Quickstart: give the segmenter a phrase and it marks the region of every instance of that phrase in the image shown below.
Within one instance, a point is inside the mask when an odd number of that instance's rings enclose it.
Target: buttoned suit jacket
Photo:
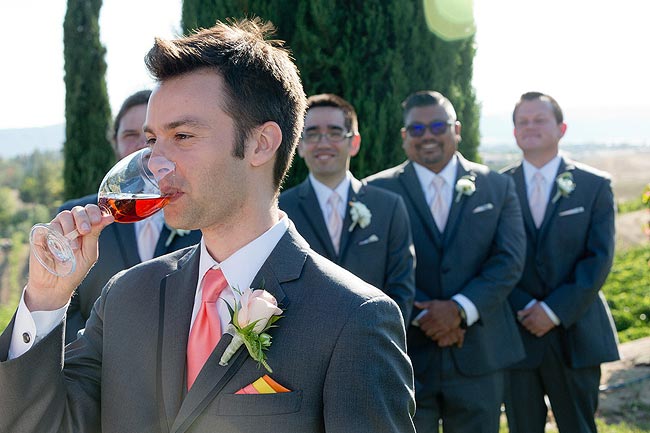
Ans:
[[[134,225],[115,223],[106,227],[99,236],[99,259],[77,289],[67,311],[66,342],[70,342],[76,339],[78,331],[83,328],[102,289],[112,276],[120,271],[131,267],[141,262],[139,255]],[[168,246],[166,244],[172,232],[165,224],[162,229],[154,253],[154,258],[198,243],[201,238],[201,232],[197,230],[192,231],[188,234],[183,236],[174,235]],[[97,195],[93,194],[82,198],[65,202],[58,211],[69,210],[76,206],[84,206],[88,204],[97,204]]]
[[[295,225],[298,231],[315,251],[383,291],[398,304],[406,323],[411,313],[415,288],[414,283],[414,273],[415,261],[409,221],[405,206],[401,197],[388,191],[367,185],[352,177],[348,195],[348,202],[360,202],[367,206],[372,215],[370,224],[364,228],[357,225],[350,231],[353,222],[347,205],[342,230],[339,253],[335,252],[317,197],[308,177],[301,184],[282,193],[279,200],[280,208],[286,212]]]
[[[80,432],[125,433],[169,433],[318,432],[415,432],[411,417],[414,410],[412,367],[405,351],[405,334],[397,305],[383,293],[310,250],[293,226],[289,228],[255,277],[253,287],[262,286],[276,298],[284,312],[270,332],[272,344],[267,352],[272,378],[292,392],[260,395],[238,395],[234,393],[266,373],[242,346],[225,367],[217,362],[232,339],[225,333],[190,389],[185,393],[186,349],[198,275],[199,257],[198,246],[181,250],[136,266],[117,275],[107,284],[94,308],[83,335],[65,348],[64,365],[61,369],[63,324],[20,357],[0,363],[0,431],[16,433]],[[6,360],[13,321],[0,337],[0,360]]]
[[[583,164],[562,158],[558,173],[571,173],[576,189],[567,196],[560,195],[557,200],[553,200],[557,193],[557,183],[553,185],[546,211],[540,228],[536,229],[529,206],[522,163],[518,163],[503,170],[514,179],[522,208],[528,242],[524,271],[521,278],[510,295],[509,300],[514,312],[522,309],[533,299],[544,301],[559,318],[562,324],[541,338],[536,337],[520,326],[520,331],[526,350],[527,358],[518,364],[515,368],[536,368],[541,364],[545,346],[554,338],[559,339],[567,365],[576,368],[596,366],[601,363],[618,359],[617,340],[612,317],[604,297],[600,290],[610,270],[614,254],[614,224],[615,210],[609,176]]]
[[[416,253],[416,301],[447,300],[456,294],[464,294],[476,307],[479,314],[479,321],[467,329],[462,348],[452,347],[444,350],[450,350],[457,371],[464,376],[484,375],[505,368],[523,357],[523,348],[507,298],[522,272],[525,249],[525,238],[520,209],[512,180],[490,170],[485,166],[467,161],[457,152],[459,162],[456,177],[475,176],[475,188],[474,194],[458,196],[455,191],[444,232],[440,233],[435,223],[413,165],[409,161],[370,177],[367,183],[391,190],[404,198],[411,222]],[[409,326],[407,333],[408,350],[414,365],[417,393],[424,394],[435,392],[438,365],[435,361],[440,348],[423,333],[419,327]],[[420,311],[414,307],[413,316]]]

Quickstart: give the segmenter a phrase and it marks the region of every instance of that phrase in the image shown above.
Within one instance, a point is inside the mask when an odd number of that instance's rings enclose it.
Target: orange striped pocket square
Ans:
[[[266,394],[279,393],[290,392],[290,390],[281,385],[275,381],[268,375],[264,375],[252,383],[238,390],[235,394]]]

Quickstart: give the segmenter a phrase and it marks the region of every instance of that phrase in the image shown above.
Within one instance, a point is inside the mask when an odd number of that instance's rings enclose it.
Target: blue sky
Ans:
[[[643,119],[650,119],[650,88],[647,84],[650,62],[644,43],[650,39],[650,26],[646,25],[650,4],[642,0],[544,0],[474,0],[477,52],[474,64],[474,83],[488,135],[510,135],[511,126],[506,122],[514,103],[522,92],[536,89],[553,95],[564,108],[569,125],[567,138],[588,139],[589,130],[601,137],[611,131],[611,137],[632,138],[650,143],[649,129],[628,126],[627,119],[636,119],[631,125],[641,125]],[[5,18],[0,33],[3,44],[3,61],[0,70],[0,94],[4,103],[0,106],[0,129],[43,126],[64,123],[64,97],[62,45],[62,25],[67,0],[22,0],[18,2],[1,2],[0,15]],[[141,60],[156,36],[170,37],[177,33],[181,0],[104,0],[100,22],[103,42],[107,49],[107,82],[111,104],[114,111],[127,95],[152,84]],[[571,129],[571,117],[579,120],[580,130]],[[589,128],[590,117],[599,127]],[[489,124],[503,121],[504,125]]]

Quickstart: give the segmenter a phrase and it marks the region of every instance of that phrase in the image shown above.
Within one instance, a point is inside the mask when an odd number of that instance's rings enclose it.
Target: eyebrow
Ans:
[[[186,126],[198,128],[203,128],[205,127],[203,123],[194,118],[189,117],[187,118],[183,118],[169,123],[163,126],[163,129],[169,131],[177,128],[182,126]],[[144,132],[153,133],[152,129],[147,125],[145,124],[143,128]]]
[[[345,130],[345,127],[344,127],[337,125],[327,125],[327,129],[336,129]],[[320,126],[311,126],[304,129],[307,131],[319,130],[320,128]]]

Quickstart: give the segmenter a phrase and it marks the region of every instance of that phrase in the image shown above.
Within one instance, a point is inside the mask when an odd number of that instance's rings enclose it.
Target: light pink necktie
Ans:
[[[333,192],[328,199],[327,203],[328,203],[330,211],[327,226],[330,237],[336,253],[338,254],[339,250],[343,222],[338,209],[340,200],[340,196],[335,192]]]
[[[532,190],[530,194],[529,203],[530,210],[536,227],[539,228],[543,221],[546,208],[546,204],[543,191],[545,181],[543,176],[540,172],[536,172],[533,177],[533,181]]]
[[[228,285],[221,269],[210,269],[206,273],[203,279],[202,286],[202,298],[201,305],[190,332],[187,349],[187,386],[189,391],[206,361],[216,346],[221,336],[221,326],[216,303],[221,293]]]
[[[138,251],[141,261],[145,261],[153,258],[158,240],[159,234],[154,227],[154,223],[151,218],[148,218],[140,228],[137,244],[138,248]]]
[[[448,206],[443,196],[444,192],[445,179],[441,176],[435,176],[431,183],[435,195],[431,204],[431,212],[437,227],[441,233],[444,231],[448,216]]]

